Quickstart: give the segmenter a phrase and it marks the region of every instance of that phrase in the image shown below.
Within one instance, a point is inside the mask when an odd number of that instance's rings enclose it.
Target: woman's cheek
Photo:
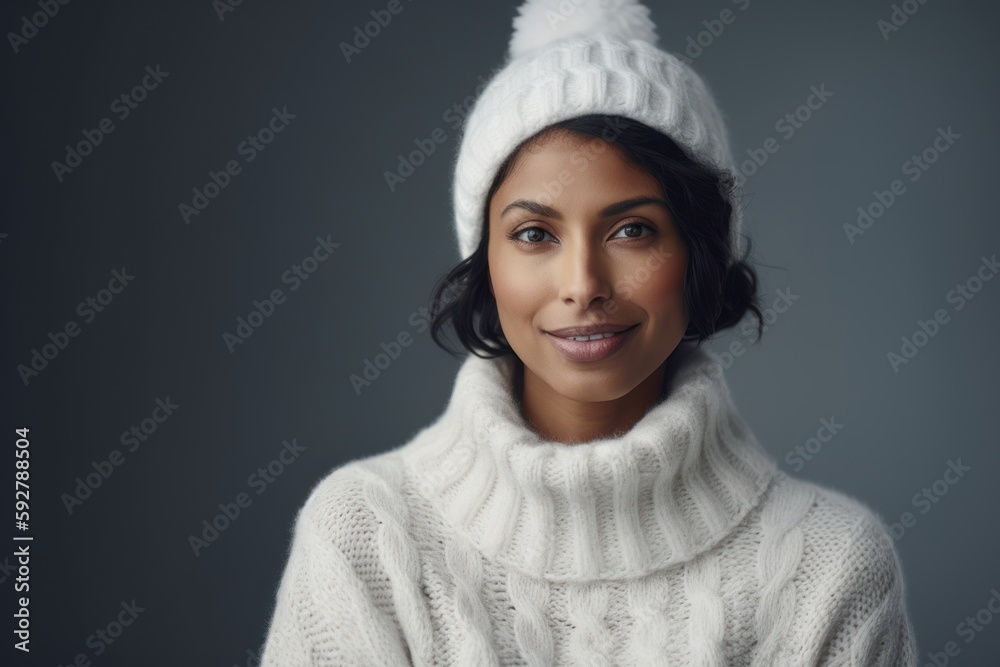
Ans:
[[[678,263],[668,263],[655,271],[654,275],[659,274],[659,278],[653,281],[658,291],[657,297],[666,300],[677,300],[681,298],[683,290],[684,280],[684,267]]]
[[[495,296],[499,304],[501,301],[505,307],[515,306],[519,296],[525,289],[524,285],[525,281],[508,261],[502,261],[503,269],[493,274],[493,283]]]
[[[661,299],[669,296],[673,289],[677,289],[677,281],[679,276],[683,281],[683,271],[678,277],[678,263],[676,255],[669,255],[665,257],[663,253],[651,252],[639,254],[622,269],[619,284],[627,287],[634,294],[636,299],[645,300],[649,298]]]
[[[520,321],[530,321],[539,299],[547,291],[544,283],[545,277],[539,274],[537,267],[533,268],[511,257],[500,257],[498,265],[504,268],[492,275],[494,294],[499,310]]]

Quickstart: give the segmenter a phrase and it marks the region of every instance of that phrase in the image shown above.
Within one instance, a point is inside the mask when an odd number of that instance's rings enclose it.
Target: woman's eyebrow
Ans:
[[[602,217],[616,215],[636,207],[652,203],[658,204],[669,210],[666,200],[654,197],[641,196],[621,201],[608,206],[598,214]],[[500,215],[504,217],[508,212],[516,208],[521,208],[533,214],[561,220],[563,216],[556,209],[532,200],[518,199],[504,208]]]

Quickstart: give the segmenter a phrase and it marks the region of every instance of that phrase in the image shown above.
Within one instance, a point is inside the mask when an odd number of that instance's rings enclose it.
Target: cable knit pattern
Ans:
[[[554,647],[550,623],[544,612],[549,602],[549,584],[544,581],[528,577],[512,569],[508,574],[508,582],[510,599],[518,613],[515,623],[516,640],[526,663],[533,667],[552,664],[554,659]]]
[[[445,411],[402,446],[339,466],[318,482],[296,516],[287,563],[280,582],[262,656],[263,667],[303,667],[307,665],[703,665],[708,666],[833,665],[910,667],[917,664],[916,641],[907,612],[905,580],[893,543],[880,517],[865,504],[837,491],[782,474],[735,409],[717,356],[686,341],[668,358],[663,397],[626,433],[571,446],[543,440],[525,424],[513,386],[514,356],[488,360],[470,356],[461,366]]]
[[[725,626],[725,610],[720,592],[721,582],[720,564],[715,554],[708,554],[685,566],[685,586],[690,605],[691,618],[688,627],[689,652],[691,656],[689,664],[701,667],[724,667],[726,663],[722,648]]]
[[[569,619],[576,631],[571,635],[569,658],[571,663],[583,667],[607,667],[614,664],[611,658],[613,643],[605,618],[607,611],[607,589],[603,587],[595,587],[584,585],[575,585],[569,589]]]
[[[457,615],[464,629],[461,634],[463,641],[456,662],[463,665],[497,665],[496,656],[491,654],[489,632],[490,624],[481,593],[482,575],[482,564],[477,554],[462,541],[455,540],[446,546],[447,568],[456,576],[455,595]]]
[[[411,649],[428,660],[432,654],[432,628],[428,622],[425,604],[419,589],[421,570],[419,557],[412,540],[408,536],[408,518],[405,504],[401,496],[394,492],[385,479],[376,476],[365,466],[358,466],[369,479],[365,487],[365,499],[373,508],[378,524],[377,536],[378,550],[382,557],[382,562],[392,581],[398,583],[393,589],[393,596],[396,606],[400,611],[400,619]]]
[[[669,588],[666,582],[658,583],[650,577],[637,581],[629,590],[628,606],[632,609],[635,620],[628,655],[631,663],[641,667],[670,667],[671,663],[668,654],[667,638],[663,630],[667,623],[670,600]]]
[[[771,503],[761,511],[761,522],[764,533],[761,543],[757,562],[758,578],[762,585],[761,599],[756,611],[755,620],[757,635],[763,638],[752,667],[785,663],[778,655],[784,636],[796,612],[795,605],[796,596],[792,579],[802,557],[803,543],[802,531],[798,526],[812,505],[813,495],[809,490],[801,487],[792,487],[790,493],[779,502]]]

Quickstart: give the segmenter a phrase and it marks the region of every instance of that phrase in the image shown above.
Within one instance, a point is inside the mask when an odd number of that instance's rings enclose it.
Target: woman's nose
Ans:
[[[565,303],[575,303],[582,310],[587,310],[596,299],[611,299],[613,290],[610,262],[602,250],[593,248],[588,242],[571,242],[566,243],[559,259],[560,265],[558,272],[559,287],[559,296]]]

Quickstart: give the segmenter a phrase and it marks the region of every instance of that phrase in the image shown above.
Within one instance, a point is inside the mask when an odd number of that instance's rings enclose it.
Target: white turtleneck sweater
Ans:
[[[525,424],[513,386],[514,356],[488,360],[469,355],[459,370],[449,403],[439,418],[400,447],[339,466],[316,484],[297,516],[262,656],[262,667],[321,665],[501,665],[910,666],[918,664],[915,636],[907,611],[905,582],[894,544],[879,516],[868,506],[842,493],[784,475],[735,410],[717,356],[684,342],[668,359],[663,396],[627,433],[578,445],[544,441]]]

